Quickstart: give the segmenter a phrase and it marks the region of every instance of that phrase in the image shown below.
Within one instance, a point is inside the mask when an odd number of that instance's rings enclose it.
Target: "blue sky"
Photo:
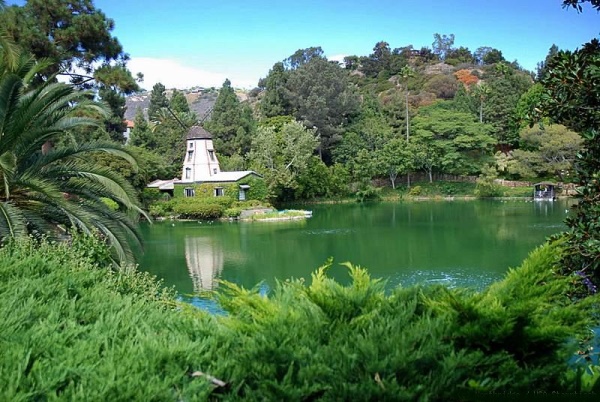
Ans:
[[[455,34],[455,47],[464,46],[473,51],[481,46],[490,46],[501,50],[508,61],[517,60],[524,67],[531,70],[544,58],[553,43],[564,49],[573,50],[594,37],[600,37],[600,14],[586,6],[582,15],[571,9],[563,9],[561,0],[373,0],[367,1],[345,0],[314,1],[224,0],[143,0],[95,0],[93,4],[116,22],[114,32],[131,58],[130,68],[133,73],[142,72],[146,78],[142,86],[149,89],[159,80],[168,87],[221,86],[225,78],[229,78],[234,86],[250,88],[256,86],[259,78],[266,76],[273,64],[284,59],[299,49],[320,45],[328,58],[336,59],[348,55],[369,55],[377,41],[387,41],[392,49],[411,44],[416,48],[432,45],[434,33]]]

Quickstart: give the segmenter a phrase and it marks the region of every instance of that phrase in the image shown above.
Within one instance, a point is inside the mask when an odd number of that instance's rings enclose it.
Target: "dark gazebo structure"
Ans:
[[[548,200],[552,201],[556,199],[556,195],[555,190],[556,184],[551,182],[545,182],[547,181],[534,184],[534,189],[533,196],[534,200]]]

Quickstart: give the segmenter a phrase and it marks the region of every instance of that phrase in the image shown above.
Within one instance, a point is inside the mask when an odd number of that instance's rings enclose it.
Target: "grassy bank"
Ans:
[[[269,297],[225,283],[217,297],[228,315],[213,316],[177,301],[173,293],[166,290],[146,275],[130,271],[112,272],[101,265],[105,255],[97,243],[77,238],[72,246],[22,243],[5,246],[0,251],[0,400],[170,400],[175,401],[220,400],[477,400],[491,392],[578,391],[577,372],[566,361],[580,347],[575,340],[585,338],[594,322],[594,297],[573,305],[568,295],[573,291],[571,280],[553,273],[560,254],[560,245],[545,246],[533,252],[521,266],[482,293],[439,287],[413,287],[385,293],[382,282],[370,279],[365,269],[327,264],[315,273],[310,284],[294,280],[279,283]],[[328,269],[347,269],[354,280],[346,287],[327,277]],[[197,372],[207,373],[227,383],[224,388]],[[590,376],[584,377],[583,389],[591,389]]]

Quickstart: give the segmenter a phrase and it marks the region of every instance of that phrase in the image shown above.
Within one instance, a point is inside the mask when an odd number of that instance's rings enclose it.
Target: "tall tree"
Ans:
[[[463,63],[468,64],[472,64],[475,60],[474,56],[468,48],[462,46],[458,48],[453,48],[448,51],[445,57],[445,62],[452,65],[457,65]]]
[[[511,67],[503,63],[497,63],[491,69],[490,67],[484,76],[484,80],[489,90],[484,99],[483,106],[480,110],[482,111],[483,122],[489,123],[493,125],[495,129],[495,135],[499,144],[510,146],[515,146],[518,142],[519,125],[516,113],[516,107],[522,94],[524,94],[533,84],[531,77],[527,74],[515,70]]]
[[[284,197],[286,193],[292,194],[297,185],[295,181],[297,175],[303,172],[308,167],[308,163],[318,143],[313,130],[309,130],[298,122],[294,121],[284,124],[280,130],[270,127],[261,126],[252,140],[252,147],[249,156],[251,165],[258,171],[264,173],[267,182],[272,195],[279,198]]]
[[[359,99],[357,94],[350,84],[345,70],[340,67],[321,58],[313,58],[307,63],[292,72],[288,81],[288,86],[290,93],[290,100],[293,107],[294,117],[307,127],[316,128],[320,140],[319,153],[323,161],[327,164],[331,164],[331,150],[341,139],[342,129],[359,110]]]
[[[520,134],[520,148],[512,152],[512,161],[508,167],[509,172],[519,174],[523,177],[545,177],[552,176],[557,178],[561,181],[572,180],[574,176],[573,168],[578,154],[582,149],[583,139],[576,133],[561,125],[548,125],[542,127],[538,126],[524,129]]]
[[[554,56],[558,54],[559,50],[558,45],[557,47],[554,43],[550,48],[546,57],[544,61],[538,63],[537,66],[537,74],[536,76],[537,80],[542,80],[547,71],[547,65]]]
[[[387,175],[389,179],[393,189],[395,189],[397,174],[404,173],[408,173],[413,167],[413,159],[409,151],[409,148],[404,140],[396,137],[387,142],[380,151],[376,153],[376,159],[381,170],[381,173]]]
[[[0,25],[13,41],[39,59],[50,59],[54,61],[38,74],[33,84],[37,85],[49,80],[54,80],[56,75],[68,76],[72,83],[84,88],[94,88],[98,90],[100,98],[108,105],[111,115],[105,119],[105,130],[114,141],[123,142],[125,101],[124,96],[139,89],[137,82],[143,78],[139,73],[136,80],[127,68],[128,56],[117,39],[111,33],[114,27],[114,21],[108,18],[89,0],[27,0],[23,7],[15,5],[6,8],[0,12]]]
[[[166,93],[166,87],[161,83],[159,82],[154,85],[152,90],[150,94],[150,103],[147,111],[149,120],[154,120],[159,110],[168,106],[169,102]]]
[[[96,9],[91,0],[27,0],[23,7],[15,5],[6,8],[0,15],[0,20],[5,30],[16,43],[32,53],[37,59],[48,58],[57,62],[43,71],[47,76],[56,73],[72,76],[78,84],[93,77],[83,75],[75,70],[80,69],[87,75],[92,74],[97,68],[98,63],[107,70],[115,61],[118,69],[128,58],[119,42],[111,33],[114,27],[114,21],[106,17],[100,10]]]
[[[262,81],[265,93],[260,102],[260,111],[263,116],[267,118],[277,116],[289,115],[291,112],[291,106],[289,100],[288,90],[286,86],[290,73],[285,68],[283,62],[277,62],[269,72],[268,76]]]
[[[482,167],[491,156],[491,152],[496,141],[491,135],[492,126],[476,122],[473,116],[469,114],[455,111],[444,100],[433,105],[421,108],[418,115],[413,119],[413,134],[410,142],[436,157],[434,161],[427,166],[429,175],[434,167],[440,172],[461,175],[478,173]]]
[[[453,34],[446,35],[446,34],[441,35],[438,33],[434,33],[434,42],[432,43],[432,47],[433,53],[439,57],[443,61],[445,61],[448,54],[453,48],[454,43],[455,39],[455,35]]]
[[[284,64],[287,69],[294,70],[308,63],[313,59],[324,59],[324,53],[321,47],[317,46],[304,49],[298,49],[295,53],[284,60]]]
[[[189,113],[190,111],[189,105],[186,98],[184,93],[174,88],[169,104],[172,111],[179,113]]]
[[[255,122],[251,110],[247,104],[242,105],[239,100],[234,90],[231,86],[231,82],[227,78],[220,90],[212,111],[211,118],[205,125],[208,130],[214,135],[213,139],[216,148],[222,155],[231,156],[235,154],[244,155],[249,151],[252,134],[255,129]]]
[[[361,61],[361,71],[369,77],[377,77],[380,73],[385,72],[388,77],[390,72],[392,53],[389,44],[381,40],[380,42],[376,43],[373,49],[373,53],[368,57],[363,58]]]
[[[129,145],[134,146],[141,147],[150,150],[156,150],[158,146],[157,138],[150,128],[142,110],[138,107],[134,120],[134,126],[132,130],[129,142]]]

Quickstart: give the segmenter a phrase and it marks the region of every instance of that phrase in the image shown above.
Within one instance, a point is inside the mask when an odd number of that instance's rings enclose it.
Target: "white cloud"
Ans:
[[[344,64],[344,58],[348,56],[349,55],[343,54],[339,54],[335,55],[329,56],[326,58],[330,61],[335,61],[339,63],[340,64]]]
[[[242,77],[228,76],[222,73],[216,73],[199,68],[185,65],[175,60],[167,59],[136,57],[132,57],[128,62],[128,68],[134,76],[140,71],[144,76],[144,81],[139,85],[143,88],[150,90],[158,82],[162,83],[168,89],[172,88],[183,89],[190,88],[195,86],[208,87],[221,87],[225,79],[229,78],[233,87],[253,87],[252,81]]]

